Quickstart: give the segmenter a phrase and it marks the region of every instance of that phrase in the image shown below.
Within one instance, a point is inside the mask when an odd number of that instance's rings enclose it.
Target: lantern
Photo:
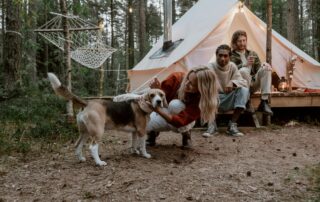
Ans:
[[[288,89],[288,84],[286,79],[284,78],[286,77],[281,77],[278,87],[278,90],[281,92],[286,92]]]

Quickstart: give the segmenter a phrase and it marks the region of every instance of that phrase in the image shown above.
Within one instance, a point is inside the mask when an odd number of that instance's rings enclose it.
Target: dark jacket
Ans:
[[[246,50],[245,54],[246,58],[250,55],[249,54],[253,55],[255,58],[255,60],[251,70],[251,75],[254,76],[258,71],[261,66],[261,62],[259,58],[259,57],[256,52],[250,50]],[[242,62],[241,57],[235,50],[233,50],[231,56],[231,61],[235,63],[237,65],[238,69],[242,68],[243,66]]]

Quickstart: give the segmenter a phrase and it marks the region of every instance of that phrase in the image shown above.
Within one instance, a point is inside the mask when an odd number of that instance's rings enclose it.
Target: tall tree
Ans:
[[[190,9],[198,0],[181,0],[177,1],[177,3],[180,9],[179,17],[180,17]]]
[[[312,0],[312,4],[311,2],[312,7],[312,11],[313,15],[312,20],[312,37],[313,41],[312,43],[315,59],[319,61],[320,47],[320,18],[319,14],[320,4],[319,0]]]
[[[299,38],[300,40],[299,33],[299,4],[298,0],[288,0],[287,3],[287,37],[289,41],[298,46],[300,46],[300,45]]]
[[[266,45],[266,62],[268,62],[271,66],[272,64],[272,0],[267,0],[267,17],[266,15],[267,21],[267,28]],[[269,116],[265,116],[265,119],[266,125],[270,125],[271,123],[271,116],[267,115]],[[268,87],[271,88],[271,86]]]
[[[272,49],[271,51],[272,45],[272,0],[267,0],[267,28],[266,51],[266,62],[268,62],[271,66],[272,64]]]
[[[139,60],[140,60],[145,56],[146,52],[147,37],[146,36],[146,0],[139,0],[138,6],[139,10],[139,29],[138,33],[139,45]]]
[[[304,0],[299,0],[299,29],[300,35],[299,33],[300,40],[299,38],[300,43],[300,47],[303,47],[303,39],[304,25],[303,27],[304,23],[304,8],[303,3],[304,5]]]
[[[172,0],[172,23],[173,25],[176,21],[177,12],[176,7],[176,0]]]
[[[146,29],[148,34],[147,34],[149,39],[148,41],[152,43],[150,44],[154,44],[159,38],[159,36],[161,36],[163,32],[162,25],[161,13],[160,12],[155,5],[151,4],[148,6],[147,13],[147,24]],[[150,46],[149,48],[151,48]]]
[[[127,50],[128,60],[128,66],[130,69],[134,67],[134,39],[133,18],[133,0],[128,0],[127,9],[127,15],[128,23],[127,21],[128,31],[128,46]]]
[[[4,52],[4,47],[3,43],[4,45],[5,35],[5,12],[6,14],[5,7],[5,0],[1,0],[1,29],[2,27],[1,32],[1,43],[2,41],[1,46],[1,61],[0,61],[2,65],[0,66],[3,66],[4,60],[3,54]],[[2,73],[2,68],[1,71]]]
[[[36,33],[29,30],[33,30],[36,29],[36,9],[38,3],[40,3],[36,0],[32,0],[34,1],[25,1],[24,4],[24,9],[23,13],[24,17],[23,31],[24,37],[23,43],[22,66],[26,71],[25,75],[27,76],[26,82],[27,80],[27,84],[32,85],[37,85],[37,80],[36,59],[36,54],[37,50],[36,45]]]
[[[10,91],[15,90],[16,87],[20,88],[22,84],[20,68],[21,62],[21,49],[22,45],[21,22],[20,13],[22,5],[20,1],[6,0],[6,30],[4,40],[4,67],[5,85],[5,89],[10,92]]]
[[[71,72],[72,68],[71,63],[70,45],[70,40],[69,23],[67,18],[65,17],[62,18],[62,22],[64,37],[65,42],[64,43],[64,55],[65,63],[67,70],[67,87],[70,92],[72,89],[72,81],[71,83],[72,77]],[[73,105],[72,101],[68,101],[67,106],[67,114],[68,122],[73,122],[74,120]],[[63,15],[67,15],[68,14],[67,9],[66,0],[60,0],[60,6],[61,12]]]

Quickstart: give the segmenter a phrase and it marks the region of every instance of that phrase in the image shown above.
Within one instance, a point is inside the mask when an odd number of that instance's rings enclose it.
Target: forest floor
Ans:
[[[129,136],[125,133],[114,131],[108,132],[100,147],[101,158],[107,161],[107,166],[101,167],[96,166],[86,150],[87,162],[79,163],[75,156],[72,142],[61,144],[57,143],[49,148],[45,148],[37,152],[31,152],[24,156],[18,153],[0,157],[0,201],[145,201],[278,201],[320,201],[320,177],[315,172],[320,166],[320,126],[302,125],[293,126],[274,126],[267,129],[241,128],[247,135],[239,138],[235,138],[225,135],[223,127],[219,135],[206,139],[201,136],[202,131],[195,129],[192,133],[194,150],[181,150],[181,135],[172,133],[163,133],[159,136],[156,147],[148,147],[148,152],[153,156],[150,160],[129,153]]]

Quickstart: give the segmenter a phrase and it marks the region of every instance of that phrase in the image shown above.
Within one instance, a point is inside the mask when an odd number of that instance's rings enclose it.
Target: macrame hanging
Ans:
[[[63,31],[62,22],[63,17],[67,18],[69,27],[71,48],[71,58],[82,65],[91,68],[97,68],[101,66],[112,53],[117,50],[105,44],[105,38],[102,34],[99,27],[91,23],[85,21],[77,16],[71,15],[64,15],[56,13],[50,13],[56,15],[55,17],[42,26],[35,30],[37,32],[48,41],[64,51],[64,44],[65,40]]]

